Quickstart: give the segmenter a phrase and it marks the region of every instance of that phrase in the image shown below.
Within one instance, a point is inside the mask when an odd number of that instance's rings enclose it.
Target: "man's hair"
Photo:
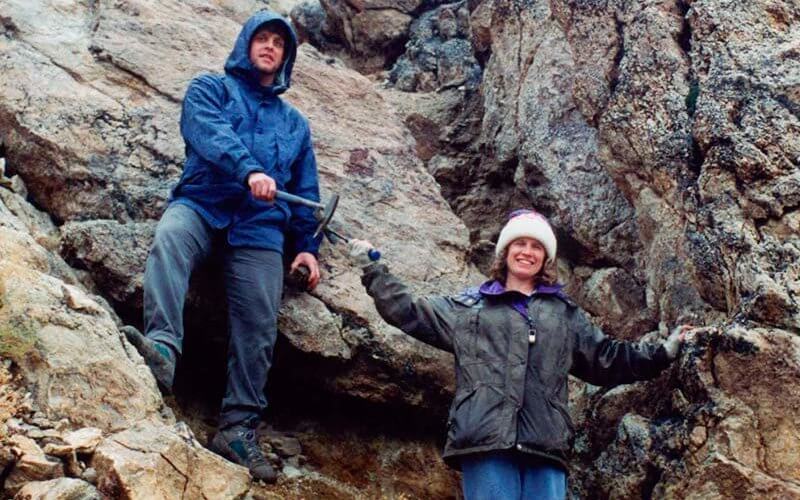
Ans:
[[[502,254],[494,258],[490,271],[490,277],[495,280],[499,281],[505,285],[508,274],[507,258],[510,244],[503,250]],[[544,263],[541,270],[534,276],[534,284],[555,285],[558,281],[558,273],[557,260]]]
[[[266,22],[262,25],[254,32],[250,42],[252,45],[252,39],[260,32],[265,30],[279,35],[283,39],[285,47],[288,48],[292,41],[291,35],[287,27],[283,22],[276,20]]]

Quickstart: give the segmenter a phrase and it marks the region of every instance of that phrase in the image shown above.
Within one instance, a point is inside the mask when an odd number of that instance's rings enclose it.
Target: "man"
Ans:
[[[183,308],[191,273],[216,247],[222,251],[229,316],[230,340],[228,350],[227,385],[221,408],[219,427],[209,446],[212,450],[248,468],[255,478],[272,482],[277,474],[266,461],[256,442],[255,428],[267,403],[264,391],[276,336],[276,321],[283,281],[282,253],[286,243],[295,255],[291,270],[304,266],[309,269],[308,288],[313,289],[321,278],[316,255],[320,242],[312,236],[317,224],[312,209],[275,200],[276,190],[284,190],[308,199],[319,201],[318,177],[308,123],[298,111],[278,97],[289,85],[297,48],[296,36],[286,20],[272,12],[260,11],[246,22],[225,65],[225,75],[200,75],[190,84],[184,99],[180,126],[186,146],[186,160],[182,177],[172,193],[168,207],[158,225],[153,246],[147,261],[144,282],[144,336],[132,328],[124,328],[129,340],[140,350],[163,392],[170,393],[177,359],[181,354],[183,335]]]

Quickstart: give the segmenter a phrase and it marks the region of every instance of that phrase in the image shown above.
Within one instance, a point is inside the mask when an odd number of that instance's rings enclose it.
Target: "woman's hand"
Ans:
[[[676,358],[680,350],[681,346],[686,339],[686,333],[695,328],[693,325],[684,325],[675,326],[668,338],[664,341],[663,345],[670,360],[672,360]]]
[[[370,242],[365,240],[351,239],[349,243],[349,254],[351,262],[358,267],[365,267],[373,262],[370,258],[369,252],[375,248]]]

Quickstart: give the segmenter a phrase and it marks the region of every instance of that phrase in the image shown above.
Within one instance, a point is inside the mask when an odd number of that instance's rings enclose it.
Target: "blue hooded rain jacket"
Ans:
[[[188,205],[200,214],[208,224],[216,229],[227,229],[227,239],[230,246],[268,249],[283,252],[285,233],[290,239],[294,253],[308,252],[317,255],[320,240],[312,238],[317,222],[312,209],[276,200],[272,203],[257,200],[251,195],[247,182],[248,174],[262,172],[274,178],[278,189],[315,201],[320,200],[316,162],[312,147],[308,122],[294,107],[278,96],[290,87],[291,74],[297,51],[296,35],[287,21],[275,13],[262,11],[251,17],[245,24],[225,65],[225,76],[210,74],[201,75],[192,81],[184,98],[180,127],[185,142],[186,160],[182,177],[172,193],[170,202]],[[290,35],[284,50],[284,62],[272,86],[264,87],[259,84],[260,75],[249,59],[250,42],[254,34],[267,23],[281,23]]]

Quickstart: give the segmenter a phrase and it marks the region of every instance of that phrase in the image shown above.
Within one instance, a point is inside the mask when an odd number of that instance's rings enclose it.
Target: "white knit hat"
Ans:
[[[501,256],[506,247],[514,240],[521,237],[527,237],[532,238],[538,241],[544,246],[547,256],[547,263],[551,263],[556,259],[557,242],[553,231],[545,217],[537,212],[529,210],[514,212],[500,233],[496,246],[496,256]]]

